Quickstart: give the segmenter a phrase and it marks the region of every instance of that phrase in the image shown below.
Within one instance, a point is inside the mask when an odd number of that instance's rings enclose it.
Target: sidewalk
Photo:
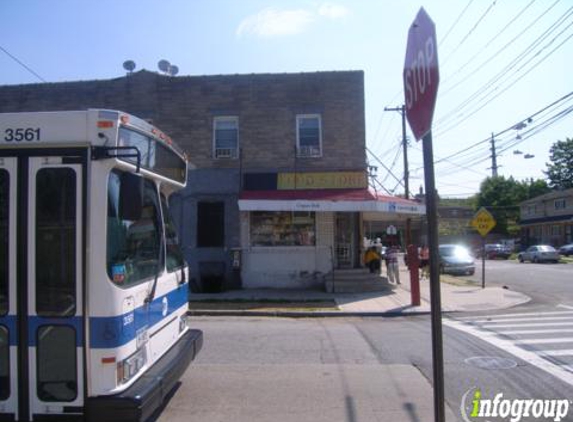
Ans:
[[[401,285],[388,284],[385,277],[381,277],[381,282],[386,288],[379,292],[359,293],[329,293],[317,290],[277,289],[253,289],[228,291],[220,293],[190,293],[191,310],[188,312],[193,315],[221,315],[300,316],[383,316],[425,314],[431,311],[430,303],[429,280],[420,280],[421,302],[420,306],[411,306],[411,299],[409,274],[404,266],[400,272]],[[491,311],[508,308],[528,302],[530,298],[524,294],[497,287],[487,287],[483,290],[481,286],[467,285],[458,285],[460,280],[449,276],[441,276],[441,305],[443,312]],[[254,309],[241,309],[237,304],[250,302],[261,304]],[[293,310],[280,305],[286,302],[301,304]],[[317,304],[331,301],[332,306],[324,310]],[[193,305],[202,303],[201,309],[193,309]],[[213,304],[212,308],[205,309],[206,303]]]

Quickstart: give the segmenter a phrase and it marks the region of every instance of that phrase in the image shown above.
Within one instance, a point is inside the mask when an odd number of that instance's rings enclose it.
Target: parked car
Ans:
[[[560,247],[558,251],[560,255],[568,256],[573,255],[573,243],[569,244],[567,244]]]
[[[466,247],[460,245],[450,244],[439,245],[440,267],[440,273],[459,274],[466,274],[473,275],[475,272],[474,258]]]
[[[552,246],[548,245],[533,245],[535,246],[530,246],[527,250],[518,254],[518,261],[522,263],[526,261],[530,261],[534,263],[545,261],[555,262],[555,263],[559,261],[559,255],[557,251]]]
[[[503,244],[485,244],[485,255],[487,259],[497,259],[495,258],[508,259],[511,254],[511,250]]]

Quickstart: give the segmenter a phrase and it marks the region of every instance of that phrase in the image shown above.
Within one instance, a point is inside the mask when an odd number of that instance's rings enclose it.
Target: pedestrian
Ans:
[[[389,281],[392,283],[400,284],[399,266],[398,257],[398,247],[393,245],[387,253],[387,255],[388,269],[387,267]]]
[[[369,247],[364,256],[364,261],[365,265],[369,268],[371,274],[381,270],[380,269],[380,260],[381,258],[377,251],[375,246]]]
[[[421,273],[420,278],[423,279],[425,278],[429,278],[429,249],[427,245],[423,244],[420,250],[420,265]]]

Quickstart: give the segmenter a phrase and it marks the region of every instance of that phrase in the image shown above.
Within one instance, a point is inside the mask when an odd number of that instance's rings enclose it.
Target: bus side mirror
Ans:
[[[119,208],[120,219],[133,221],[141,219],[143,205],[143,192],[144,180],[141,175],[133,173],[122,173],[120,181]]]

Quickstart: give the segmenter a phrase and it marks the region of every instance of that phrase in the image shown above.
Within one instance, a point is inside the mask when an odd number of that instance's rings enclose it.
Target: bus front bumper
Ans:
[[[188,330],[176,344],[149,369],[147,373],[139,379],[125,391],[117,395],[88,398],[85,409],[85,421],[90,422],[97,422],[133,421],[142,422],[148,419],[155,411],[161,407],[165,399],[176,384],[191,362],[197,355],[202,347],[203,341],[203,333],[199,330]]]

